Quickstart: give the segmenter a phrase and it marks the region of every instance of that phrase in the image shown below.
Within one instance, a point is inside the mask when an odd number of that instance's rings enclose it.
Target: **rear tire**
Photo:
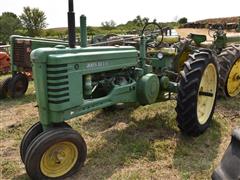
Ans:
[[[25,160],[25,165],[27,173],[31,179],[39,180],[46,179],[63,179],[72,175],[76,173],[83,165],[86,159],[87,153],[87,149],[86,144],[84,140],[80,134],[76,131],[72,129],[66,128],[60,128],[56,129],[52,129],[45,131],[35,138],[27,150]]]
[[[232,46],[225,48],[222,52],[218,57],[218,62],[220,67],[219,76],[220,74],[219,85],[219,93],[221,96],[228,97],[233,97],[237,96],[240,92],[240,45],[232,45]]]
[[[180,81],[180,85],[177,98],[177,105],[176,109],[178,126],[183,133],[192,136],[197,136],[204,132],[209,126],[210,121],[212,118],[215,106],[218,81],[218,77],[217,64],[214,56],[210,53],[212,52],[205,49],[203,49],[196,51],[190,55],[188,61],[185,62],[184,69],[180,72],[181,76]]]
[[[14,75],[10,83],[9,84],[8,88],[9,96],[12,98],[18,98],[24,95],[28,88],[28,78],[25,74],[19,73],[15,75]]]
[[[10,77],[9,77],[4,80],[0,82],[0,99],[3,99],[7,97],[8,93],[8,87],[10,82],[12,78]]]

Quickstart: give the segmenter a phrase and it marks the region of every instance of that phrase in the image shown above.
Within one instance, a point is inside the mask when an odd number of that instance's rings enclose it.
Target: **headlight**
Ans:
[[[162,53],[158,53],[157,55],[158,59],[162,59],[163,58],[163,54]]]

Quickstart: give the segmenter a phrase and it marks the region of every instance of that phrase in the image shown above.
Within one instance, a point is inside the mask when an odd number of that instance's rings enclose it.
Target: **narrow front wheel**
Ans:
[[[26,153],[25,160],[25,165],[27,173],[32,179],[40,180],[41,179],[62,179],[70,176],[77,172],[83,165],[86,159],[87,151],[86,143],[80,134],[76,131],[72,129],[68,128],[55,128],[45,131],[35,138],[29,146]]]
[[[22,162],[24,163],[26,162],[24,162],[27,149],[31,143],[39,134],[43,132],[43,130],[42,126],[40,122],[35,123],[32,127],[30,127],[23,137],[20,145],[20,154]],[[70,128],[72,127],[65,122],[61,122],[63,123],[56,123],[52,125],[52,128]]]

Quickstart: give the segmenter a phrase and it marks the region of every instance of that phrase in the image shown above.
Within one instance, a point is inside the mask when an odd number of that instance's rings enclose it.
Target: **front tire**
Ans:
[[[39,134],[43,132],[43,130],[42,126],[40,122],[35,123],[32,127],[30,127],[23,137],[20,145],[20,154],[22,162],[25,163],[25,157],[27,149],[32,142]],[[53,124],[53,128],[71,128],[71,126],[64,122],[60,123],[57,123]]]
[[[215,106],[218,81],[218,77],[217,64],[214,57],[209,50],[202,49],[196,51],[190,55],[188,61],[185,62],[184,68],[181,72],[180,85],[177,98],[177,105],[176,109],[178,126],[183,133],[192,136],[197,136],[203,133],[209,126],[210,121],[212,118]]]
[[[80,134],[76,131],[72,129],[66,128],[61,128],[55,129],[56,128],[45,131],[35,138],[28,148],[26,154],[25,161],[25,165],[27,173],[32,179],[40,180],[45,179],[62,179],[70,176],[76,173],[83,165],[86,159],[87,151],[86,143]]]

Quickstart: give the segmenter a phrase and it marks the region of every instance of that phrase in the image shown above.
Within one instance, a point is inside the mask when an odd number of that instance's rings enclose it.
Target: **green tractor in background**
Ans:
[[[217,57],[219,68],[220,83],[219,86],[219,95],[225,97],[233,97],[237,96],[240,92],[240,35],[228,35],[224,32],[223,28],[220,28],[216,29],[209,29],[209,35],[214,38],[213,42],[200,42],[202,41],[196,42],[195,40],[195,45],[196,43],[198,47],[201,47],[210,48]],[[234,44],[228,45],[230,44],[228,43],[236,43]]]
[[[219,91],[219,95],[226,97],[233,97],[237,96],[240,92],[240,35],[233,35],[229,36],[224,32],[222,28],[218,29],[209,29],[209,34],[213,39],[213,41],[206,41],[207,39],[206,35],[193,34],[189,34],[188,38],[184,38],[179,41],[176,40],[170,47],[161,47],[156,49],[150,49],[149,53],[162,53],[162,57],[167,59],[170,57],[175,60],[174,65],[179,72],[183,70],[184,64],[188,59],[189,54],[196,50],[200,48],[205,48],[210,49],[217,58],[219,69],[220,78]],[[231,45],[227,45],[233,42],[237,44]],[[161,36],[159,40],[161,42]]]
[[[18,98],[24,95],[28,88],[29,80],[33,79],[32,78],[32,64],[30,58],[30,54],[32,50],[42,47],[53,47],[57,45],[67,45],[67,43],[63,41],[40,38],[33,38],[31,37],[19,36],[14,35],[10,37],[10,43],[11,47],[10,51],[11,57],[11,70],[12,76],[7,78],[0,82],[0,99],[4,99],[8,96],[12,98]]]
[[[208,32],[209,36],[214,39],[211,41],[207,41],[207,35],[195,34],[191,33],[187,38],[180,38],[180,36],[171,32],[175,30],[168,28],[160,28],[156,22],[153,23],[149,23],[145,28],[145,34],[148,33],[158,35],[154,47],[148,45],[147,50],[147,57],[151,58],[157,54],[162,57],[162,61],[163,63],[165,58],[168,61],[170,59],[174,62],[173,65],[176,71],[180,72],[183,68],[184,64],[188,59],[189,54],[196,50],[200,48],[205,48],[210,49],[217,58],[219,67],[220,77],[219,95],[225,97],[234,97],[240,93],[239,68],[239,60],[240,56],[239,53],[240,35],[227,35],[224,31],[224,26],[220,24],[217,26],[210,27]],[[104,42],[93,44],[93,46],[100,45],[106,45],[110,44],[115,45],[130,45],[135,46],[139,51],[139,36],[133,36],[128,39],[124,39],[121,41],[120,39],[111,41],[108,40]],[[152,66],[154,67],[158,66],[158,61],[150,59],[146,62],[156,64]],[[235,43],[235,45],[229,45],[229,43]],[[162,38],[162,34],[164,35]]]
[[[216,99],[218,80],[218,66],[214,55],[210,49],[199,49],[192,51],[180,72],[175,65],[179,59],[174,57],[173,54],[177,54],[172,47],[164,52],[159,52],[148,55],[147,48],[157,48],[164,39],[161,27],[154,23],[145,25],[140,38],[139,51],[135,47],[127,46],[103,46],[87,47],[86,17],[81,15],[81,47],[75,45],[75,16],[73,10],[73,0],[69,0],[69,10],[68,14],[69,26],[69,48],[63,45],[59,45],[53,48],[40,48],[31,52],[31,58],[33,65],[33,75],[39,112],[39,122],[35,124],[27,131],[22,140],[20,148],[21,158],[28,174],[33,179],[62,179],[70,176],[76,173],[83,165],[86,159],[87,153],[86,143],[81,135],[70,127],[65,121],[84,114],[100,109],[112,106],[119,103],[137,103],[141,105],[147,105],[164,101],[170,98],[173,93],[177,93],[177,122],[180,129],[183,133],[192,136],[197,136],[201,134],[208,128],[213,115]],[[157,26],[159,33],[146,31],[149,26]]]

